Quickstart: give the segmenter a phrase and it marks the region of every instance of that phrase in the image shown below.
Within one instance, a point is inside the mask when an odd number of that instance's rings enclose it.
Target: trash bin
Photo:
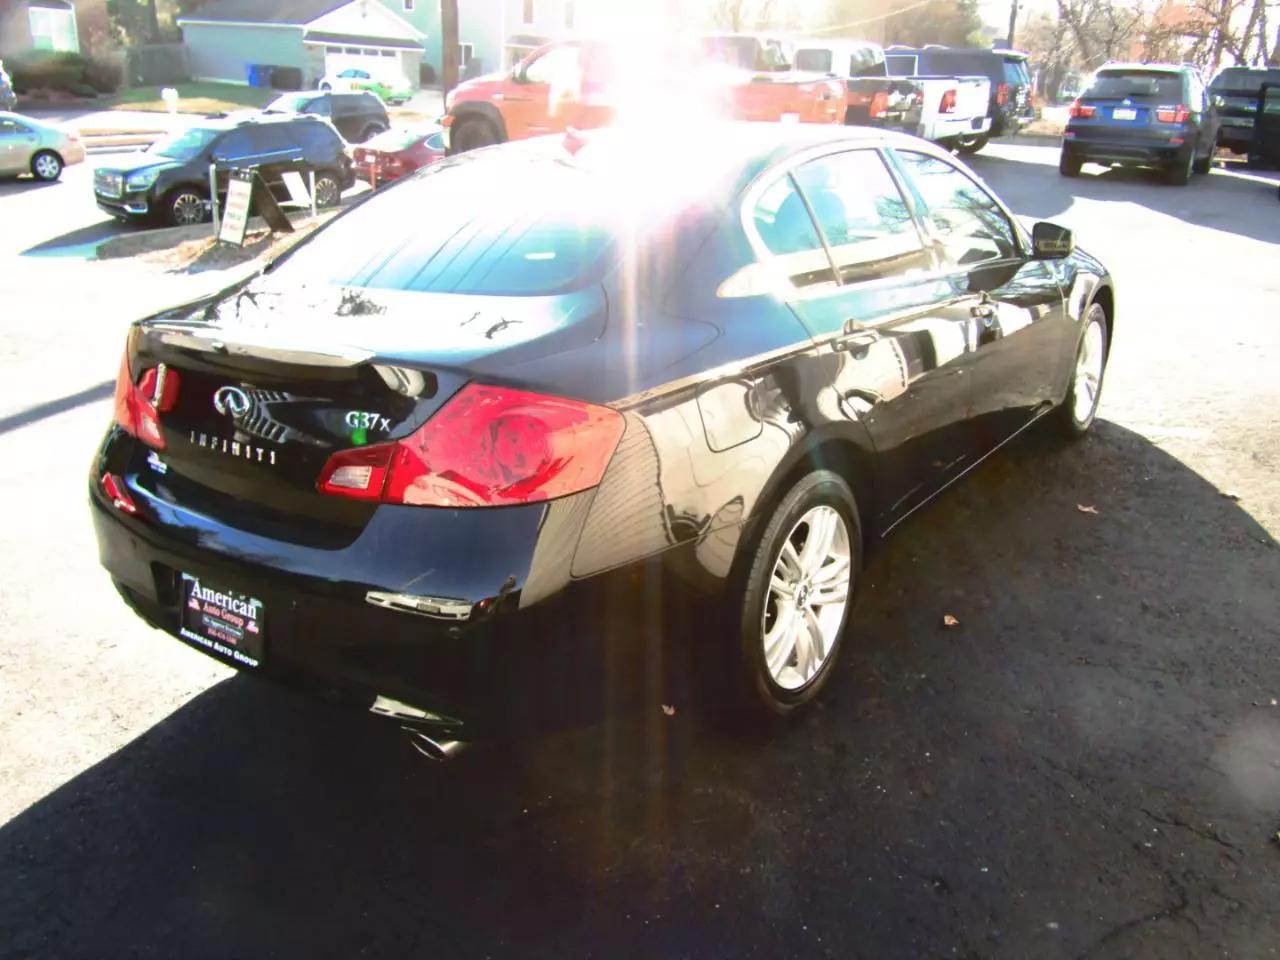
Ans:
[[[250,86],[257,87],[265,87],[269,85],[271,69],[271,65],[257,64],[248,64],[246,70],[247,75],[246,78]]]

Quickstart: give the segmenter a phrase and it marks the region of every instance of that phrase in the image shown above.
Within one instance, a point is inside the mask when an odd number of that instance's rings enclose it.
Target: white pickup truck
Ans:
[[[988,114],[990,82],[986,76],[895,76],[889,74],[883,49],[874,43],[848,40],[802,39],[794,43],[795,68],[799,70],[822,73],[845,80],[847,90],[845,123],[897,129],[952,148],[984,136],[990,132],[991,119]]]

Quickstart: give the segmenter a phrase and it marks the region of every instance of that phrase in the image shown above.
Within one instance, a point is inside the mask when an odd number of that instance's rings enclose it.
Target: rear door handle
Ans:
[[[850,351],[861,354],[881,338],[876,331],[862,331],[860,332],[847,333],[833,340],[833,349],[840,351]]]

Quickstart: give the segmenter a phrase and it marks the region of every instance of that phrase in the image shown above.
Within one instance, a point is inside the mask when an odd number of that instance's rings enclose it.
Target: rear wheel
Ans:
[[[782,498],[754,547],[737,611],[739,629],[735,669],[739,701],[747,715],[758,718],[786,716],[814,698],[829,679],[837,659],[852,604],[852,593],[861,561],[861,528],[856,504],[846,481],[831,471],[817,470],[801,478]]]
[[[337,180],[332,174],[325,172],[317,172],[315,178],[314,194],[317,207],[329,207],[337,205],[340,201],[341,188]]]
[[[464,120],[455,126],[450,137],[451,148],[453,153],[461,153],[499,143],[500,139],[496,130],[490,122],[477,118]]]
[[[59,155],[51,151],[45,150],[35,154],[31,162],[31,172],[36,179],[43,181],[53,181],[59,178],[63,169],[63,163]]]
[[[1166,168],[1166,179],[1169,184],[1177,186],[1184,186],[1188,184],[1192,177],[1195,163],[1194,148],[1188,150],[1185,156],[1177,158],[1170,167]]]
[[[1062,176],[1067,177],[1076,177],[1080,175],[1083,161],[1075,152],[1064,146],[1061,151],[1059,165],[1059,171]]]
[[[1193,172],[1198,175],[1206,175],[1210,173],[1214,157],[1214,153],[1211,149],[1203,158],[1195,158],[1193,165]]]
[[[208,212],[204,195],[196,189],[188,187],[180,187],[171,192],[166,198],[164,210],[168,222],[174,226],[185,226],[204,222]]]
[[[1057,412],[1059,427],[1068,438],[1081,438],[1089,429],[1095,418],[1099,402],[1108,353],[1106,312],[1100,304],[1093,303],[1088,310],[1084,327],[1078,346],[1069,391]]]
[[[956,148],[959,153],[967,155],[972,155],[977,153],[983,149],[989,142],[990,138],[989,134],[983,134],[971,137],[961,137],[957,143]]]

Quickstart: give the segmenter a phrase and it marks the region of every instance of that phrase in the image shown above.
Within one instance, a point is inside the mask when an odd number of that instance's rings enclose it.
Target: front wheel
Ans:
[[[1071,439],[1082,437],[1090,428],[1096,416],[1108,355],[1107,322],[1106,312],[1100,304],[1093,303],[1088,310],[1083,332],[1077,348],[1071,383],[1066,396],[1058,411],[1059,425],[1066,436]]]
[[[861,565],[861,526],[856,504],[847,482],[831,471],[817,470],[801,478],[782,498],[755,546],[740,597],[738,642],[735,669],[739,699],[747,714],[756,718],[786,716],[814,698],[832,674],[849,616],[856,577]]]
[[[63,162],[57,154],[47,150],[38,152],[31,160],[31,172],[36,179],[47,182],[57,180],[61,175],[63,168]]]
[[[1060,174],[1065,177],[1074,178],[1080,175],[1083,163],[1080,157],[1068,148],[1064,146],[1061,151],[1059,165]]]
[[[476,118],[464,120],[455,126],[450,139],[452,153],[462,153],[475,149],[499,143],[500,139],[492,124],[485,120]]]
[[[165,210],[169,223],[174,226],[184,226],[197,224],[204,221],[208,213],[205,197],[202,193],[192,188],[178,188],[166,198]]]

